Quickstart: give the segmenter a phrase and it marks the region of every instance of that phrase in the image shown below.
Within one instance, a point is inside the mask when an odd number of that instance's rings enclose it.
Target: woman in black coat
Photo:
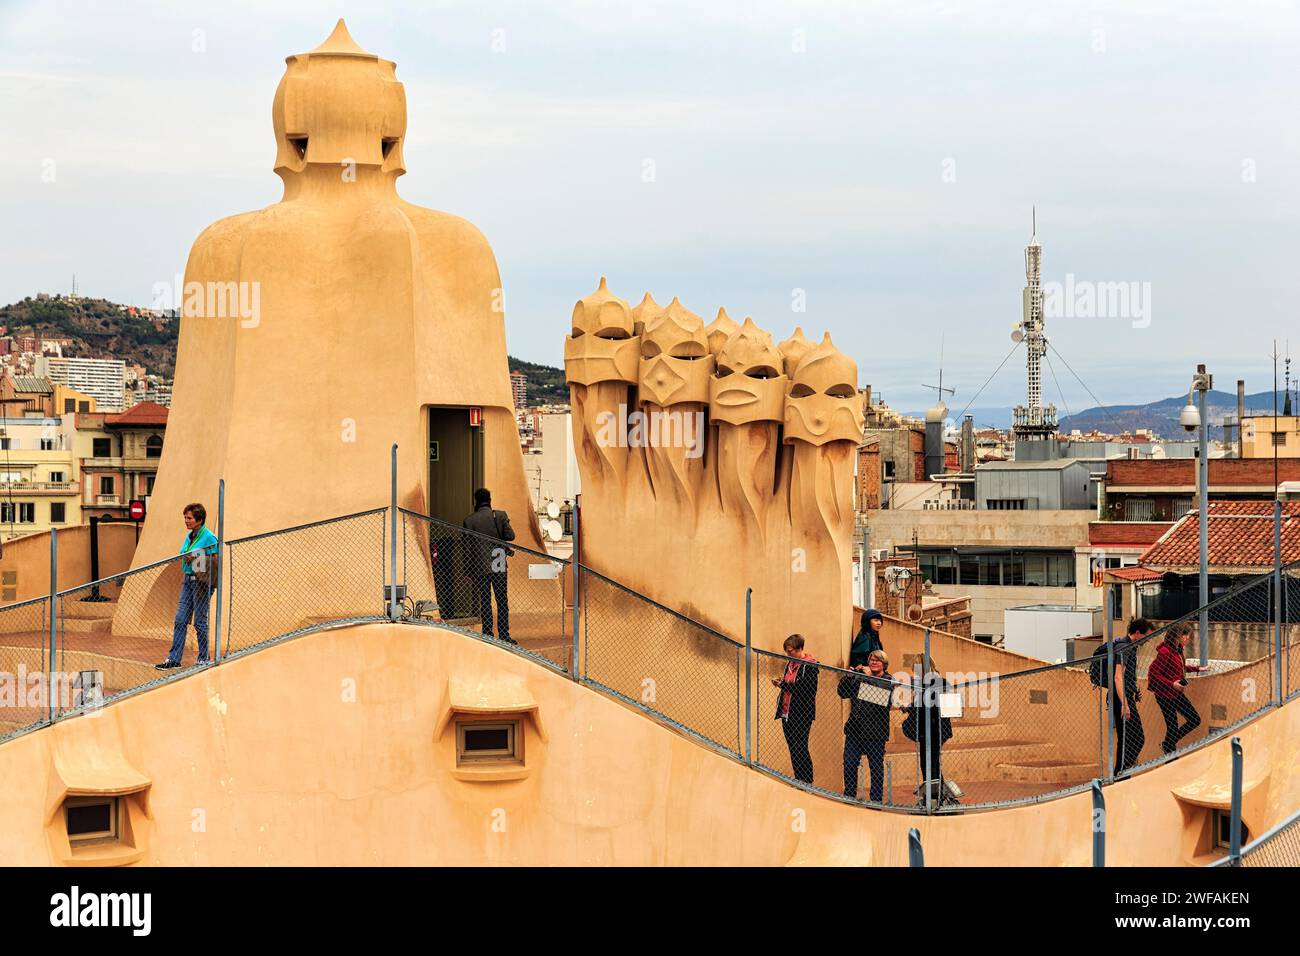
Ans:
[[[812,723],[816,715],[816,699],[818,679],[817,660],[803,650],[805,642],[800,634],[791,634],[783,644],[784,652],[791,660],[787,661],[781,679],[773,678],[771,682],[778,690],[775,719],[781,720],[795,778],[810,785],[813,781],[813,767],[808,744]]]

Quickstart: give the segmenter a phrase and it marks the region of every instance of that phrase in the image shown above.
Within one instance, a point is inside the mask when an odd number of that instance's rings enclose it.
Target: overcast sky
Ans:
[[[69,288],[74,270],[82,293],[142,305],[184,265],[192,241],[210,221],[278,201],[270,107],[287,56],[319,45],[342,14],[359,45],[395,62],[409,102],[404,198],[470,218],[492,242],[505,284],[509,351],[525,359],[559,365],[571,305],[607,273],[613,290],[634,301],[648,288],[663,303],[675,295],[708,321],[720,304],[785,338],[797,323],[818,338],[825,329],[859,364],[860,378],[902,409],[925,406],[942,351],[954,412],[970,401],[1012,346],[1034,203],[1048,281],[1133,282],[1149,317],[1065,317],[1048,321],[1059,385],[1071,410],[1093,405],[1064,362],[1107,404],[1147,401],[1182,391],[1199,360],[1229,392],[1243,375],[1251,392],[1269,387],[1271,342],[1295,329],[1300,225],[1300,14],[1293,3],[1100,3],[988,3],[538,2],[80,2],[0,0],[0,302]],[[974,405],[1013,404],[1024,395],[1024,353],[1015,354]],[[1064,404],[1048,374],[1045,398]]]

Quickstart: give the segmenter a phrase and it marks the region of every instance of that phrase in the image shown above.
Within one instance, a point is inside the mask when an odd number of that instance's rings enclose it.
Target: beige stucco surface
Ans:
[[[60,764],[103,765],[117,778],[126,768],[148,778],[147,864],[498,864],[905,865],[907,828],[921,829],[928,865],[1087,865],[1091,856],[1090,799],[1086,793],[1034,806],[934,819],[855,807],[807,794],[728,759],[583,686],[478,640],[442,630],[398,625],[366,625],[305,636],[110,706],[99,717],[68,720],[0,746],[0,774],[32,785],[6,788],[0,818],[0,859],[11,864],[48,864],[54,857],[45,833],[47,782]],[[1227,785],[1227,740],[1107,790],[1109,864],[1184,864],[1185,809],[1174,793],[1213,794]],[[435,736],[453,695],[468,687],[523,711],[533,707],[546,735],[528,739],[533,765],[524,779],[475,781],[457,778],[448,735]],[[1292,760],[1298,712],[1293,708],[1272,713],[1241,731],[1253,793],[1247,824],[1256,834],[1283,817],[1300,801],[1300,771]]]

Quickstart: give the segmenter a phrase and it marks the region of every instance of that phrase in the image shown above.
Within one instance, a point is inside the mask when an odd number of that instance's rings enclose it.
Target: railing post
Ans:
[[[1282,624],[1282,597],[1281,524],[1282,502],[1275,498],[1274,507],[1274,597],[1275,649],[1274,682],[1276,690],[1274,700],[1279,707],[1285,699],[1286,695],[1283,683],[1282,655],[1283,651]]]
[[[909,867],[918,868],[924,868],[924,855],[919,830],[914,827],[909,829],[908,835],[909,855]]]
[[[54,703],[56,695],[56,652],[55,648],[56,636],[57,602],[57,529],[51,527],[50,538],[50,592],[48,673],[48,686],[47,717],[49,723],[54,720]]]
[[[1234,736],[1231,741],[1232,761],[1230,820],[1230,866],[1238,866],[1241,859],[1243,755],[1240,737]]]
[[[924,654],[920,674],[921,707],[918,713],[917,733],[924,732],[925,740],[921,778],[924,792],[926,814],[933,813],[931,783],[929,775],[931,768],[931,750],[933,743],[930,722],[930,713],[926,682],[929,669],[933,666],[931,660],[931,630],[928,626],[924,632]],[[942,722],[940,717],[940,728],[942,728]],[[922,722],[925,728],[922,732]]]
[[[393,443],[391,450],[390,528],[390,551],[389,620],[395,622],[398,618],[396,553],[397,539],[397,457],[398,445]]]
[[[224,551],[224,513],[225,483],[223,477],[218,484],[217,531],[217,569],[214,599],[216,604],[215,617],[215,627],[213,633],[213,645],[211,661],[214,666],[221,658],[222,613],[222,599],[225,592],[222,582],[226,572],[226,565]]]
[[[1101,779],[1093,779],[1091,787],[1092,796],[1093,860],[1093,867],[1105,867],[1105,803]]]
[[[1207,606],[1209,602],[1208,579],[1208,434],[1209,422],[1206,405],[1208,388],[1203,387],[1198,390],[1200,424],[1199,435],[1198,481],[1199,500],[1198,505],[1199,571],[1198,579],[1199,589],[1200,667],[1205,668],[1208,662],[1209,640],[1209,624]],[[1205,373],[1205,365],[1199,365],[1198,373]]]
[[[581,541],[580,494],[575,494],[572,515],[572,526],[573,548],[571,556],[571,562],[573,573],[573,634],[572,657],[572,676],[574,681],[580,681],[579,664],[579,642],[580,602],[582,591],[580,586],[581,564]]]
[[[1110,616],[1106,614],[1107,680],[1107,690],[1103,695],[1106,712],[1106,743],[1107,763],[1106,779],[1113,782],[1115,771],[1115,717],[1116,709],[1115,666],[1113,640],[1113,622]],[[1124,746],[1121,740],[1120,747]]]
[[[745,759],[748,766],[753,766],[751,741],[752,725],[752,606],[752,587],[746,589],[745,610],[745,698],[744,702],[745,738]]]

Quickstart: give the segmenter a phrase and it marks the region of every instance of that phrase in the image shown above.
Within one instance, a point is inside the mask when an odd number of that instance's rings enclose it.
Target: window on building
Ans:
[[[1147,498],[1126,498],[1124,504],[1124,519],[1130,521],[1152,521],[1154,514],[1154,500]]]
[[[152,475],[148,475],[146,478],[146,496],[152,495],[156,476]]]
[[[522,763],[523,757],[519,720],[492,721],[464,720],[456,723],[457,743],[457,763]]]
[[[93,457],[100,458],[107,458],[112,456],[111,447],[111,439],[107,438],[95,438],[93,441]]]
[[[918,560],[922,575],[935,584],[950,584],[988,586],[1028,586],[1075,587],[1075,555],[1070,551],[1028,551],[1016,549],[993,551],[962,551],[958,549],[918,549]]]
[[[64,473],[61,471],[51,471],[49,477],[49,482],[58,484],[64,482]]]
[[[885,460],[883,463],[883,474],[885,479],[893,479],[895,476],[895,462],[892,460]]]
[[[1019,499],[987,499],[987,510],[1026,510],[1026,499],[1021,498]]]
[[[110,495],[114,494],[114,476],[100,476],[100,495]]]
[[[55,450],[55,440],[51,438],[40,438],[40,450],[45,451],[50,451]]]
[[[151,435],[146,442],[146,457],[151,458],[159,458],[162,452],[163,440],[161,436],[155,435]]]
[[[70,797],[65,800],[64,807],[69,843],[73,846],[90,843],[115,841],[118,837],[120,812],[119,797]]]
[[[18,523],[35,523],[35,502],[19,502],[17,506],[18,508]]]
[[[1286,446],[1286,432],[1282,431],[1273,431],[1271,433],[1273,446]]]
[[[88,400],[79,400],[77,410],[80,413],[90,413],[90,404]]]
[[[1184,516],[1193,509],[1194,503],[1192,497],[1183,497],[1173,499],[1172,506],[1172,519],[1176,520]]]
[[[50,524],[63,523],[66,521],[65,514],[66,508],[66,504],[62,502],[51,502],[50,507]]]
[[[16,446],[13,439],[5,437],[0,439],[0,450],[16,450]]]
[[[73,413],[76,409],[76,400],[71,398],[64,398],[64,407],[63,409],[64,413]]]

